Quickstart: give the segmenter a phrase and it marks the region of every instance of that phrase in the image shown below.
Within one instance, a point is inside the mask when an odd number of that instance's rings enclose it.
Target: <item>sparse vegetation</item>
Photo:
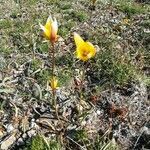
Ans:
[[[0,109],[0,149],[39,150],[58,150],[69,149],[76,150],[80,149],[89,150],[104,150],[137,149],[137,150],[150,148],[149,134],[146,133],[149,129],[149,105],[150,73],[149,68],[150,64],[149,43],[150,23],[149,19],[150,5],[147,3],[135,0],[98,0],[94,1],[76,0],[28,0],[24,1],[18,0],[1,0],[0,5]],[[44,23],[50,14],[53,18],[48,26],[52,26],[53,21],[56,27],[55,17],[58,23],[58,32],[48,29],[51,31],[40,30],[40,27],[45,27]],[[52,32],[56,34],[48,34]]]

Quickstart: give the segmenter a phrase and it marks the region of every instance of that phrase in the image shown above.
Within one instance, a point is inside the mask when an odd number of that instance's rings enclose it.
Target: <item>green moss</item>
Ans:
[[[43,138],[39,136],[37,136],[33,138],[31,142],[30,150],[46,150],[47,148],[47,146],[44,142]]]
[[[92,144],[88,146],[88,150],[94,150],[92,149],[97,150],[105,149],[108,150],[119,150],[119,148],[117,144],[116,144],[114,140],[110,140],[105,138],[107,137],[103,137],[103,138],[99,136],[97,136],[95,140]]]
[[[70,139],[72,139],[80,145],[83,146],[84,144],[84,147],[87,143],[88,145],[88,139],[87,132],[83,129],[79,130],[72,130],[68,132],[70,132],[70,136],[69,134]],[[70,143],[67,144],[71,144],[68,146],[72,149],[78,149],[78,147],[73,141],[73,144],[71,140]]]
[[[62,36],[62,37],[66,37],[69,32],[69,29],[67,27],[63,27],[63,26],[59,28],[58,34]]]
[[[131,67],[131,64],[126,63],[122,62],[116,62],[114,61],[112,73],[113,80],[111,82],[118,85],[123,85],[129,82],[129,81],[134,79],[134,71],[133,73],[134,69],[132,65]]]
[[[5,55],[6,56],[10,55],[12,53],[12,49],[8,47],[4,47],[0,45],[0,53]]]
[[[73,63],[73,55],[69,54],[71,53],[67,53],[63,55],[64,56],[58,57],[56,59],[56,65],[59,66],[67,67],[68,68],[72,67]]]
[[[123,10],[123,12],[128,14],[130,16],[137,13],[142,13],[146,11],[141,7],[137,5],[134,5],[134,6],[130,4],[130,6],[128,3],[127,5],[123,5],[119,7],[122,12]]]
[[[43,70],[36,74],[35,77],[38,81],[40,84],[45,85],[46,85],[47,82],[50,78],[51,74],[51,70],[49,69],[45,70]]]
[[[64,25],[68,28],[69,32],[73,26],[74,28],[74,25],[77,23],[71,20],[70,20],[67,22],[68,23]]]
[[[83,22],[84,21],[88,18],[87,14],[83,11],[77,11],[76,13],[75,11],[75,16],[78,20],[79,22]]]
[[[70,55],[70,54],[66,54],[60,57],[56,57],[56,66],[61,67],[61,69],[58,68],[57,71],[58,69],[58,77],[60,86],[65,85],[68,83],[68,80],[69,82],[72,76],[73,70],[72,72],[73,60],[73,56]]]
[[[29,4],[34,5],[38,2],[40,1],[38,0],[29,0]]]
[[[49,51],[48,44],[47,42],[43,43],[39,43],[37,46],[37,48],[38,52],[43,53],[47,53]]]
[[[45,141],[43,137],[39,135],[36,136],[31,139],[31,141],[28,141],[27,146],[23,149],[26,150],[61,150],[61,145],[55,140],[47,140]]]
[[[74,133],[73,138],[77,141],[83,140],[87,138],[87,134],[85,130],[78,130]]]
[[[148,12],[150,8],[149,6],[145,4],[144,6],[140,4],[135,2],[132,0],[126,0],[122,1],[114,0],[114,3],[118,8],[120,10],[128,15],[128,17],[130,17],[135,14],[145,13],[149,13]]]
[[[65,20],[72,20],[73,18],[73,20],[78,22],[82,22],[86,20],[87,20],[88,16],[87,13],[86,13],[83,11],[75,11],[71,9],[72,10],[68,9],[70,10],[66,10],[64,13],[66,14],[64,17]]]
[[[91,80],[95,83],[101,85],[99,86],[108,85],[113,85],[111,86],[118,85],[122,86],[125,84],[131,81],[132,80],[136,80],[134,75],[135,73],[135,69],[131,63],[130,62],[130,57],[120,53],[119,51],[115,51],[114,49],[111,50],[109,49],[104,51],[100,54],[97,54],[96,58],[97,58],[96,64],[93,64],[92,68],[89,73],[91,77]]]
[[[31,52],[32,48],[31,50],[32,45],[33,44],[29,42],[31,42],[30,37],[31,36],[26,37],[28,36],[22,34],[18,32],[12,31],[10,31],[9,33],[9,37],[10,36],[14,46],[15,46],[16,50],[18,50],[18,52],[25,53]]]
[[[70,71],[68,70],[70,69],[64,69],[64,70],[59,72],[58,75],[58,77],[59,83],[58,83],[60,87],[64,85],[66,86],[69,81],[70,81],[72,76],[72,72]]]
[[[94,137],[92,138],[94,139],[89,138],[87,132],[85,130],[81,129],[82,130],[73,130],[69,131],[69,143],[67,143],[69,148],[72,149],[79,149],[83,146],[86,148],[84,149],[91,150],[105,150],[103,149],[108,150],[119,150],[119,148],[117,144],[114,139],[110,140],[108,137],[108,135],[103,136],[97,135]],[[71,141],[76,141],[74,142]]]
[[[2,19],[4,20],[0,20],[0,29],[4,29],[11,28],[12,24],[12,21],[9,19]]]
[[[36,58],[32,60],[31,64],[31,68],[34,72],[35,71],[40,68],[40,67],[42,64],[42,63],[38,58],[37,60]]]
[[[88,18],[87,14],[83,11],[73,11],[71,14],[71,18],[72,18],[76,21],[82,22],[86,20]]]
[[[72,20],[68,20],[67,23],[63,23],[65,24],[61,23],[63,24],[59,27],[58,34],[63,37],[66,37],[69,33],[71,29],[75,24],[76,23]]]
[[[46,1],[52,4],[59,5],[60,4],[60,0],[48,0]]]
[[[69,3],[66,3],[62,2],[64,3],[59,3],[60,5],[59,4],[60,7],[59,8],[63,10],[66,10],[71,8],[73,6]]]
[[[58,141],[52,140],[49,142],[49,150],[61,150],[62,149],[60,143]]]
[[[22,33],[29,32],[31,28],[32,24],[32,22],[26,21],[26,23],[23,22],[19,20],[18,20],[14,23],[15,31],[14,32]]]

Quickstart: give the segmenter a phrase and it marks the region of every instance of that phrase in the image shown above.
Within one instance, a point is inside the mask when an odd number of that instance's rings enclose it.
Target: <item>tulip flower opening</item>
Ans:
[[[51,41],[52,43],[56,42],[57,38],[58,25],[57,22],[56,18],[52,19],[52,18],[50,15],[47,20],[45,25],[44,26],[40,24],[41,29],[43,30],[43,34],[46,39]]]
[[[95,56],[96,52],[96,50],[93,45],[92,43],[84,41],[81,37],[79,37],[81,36],[76,33],[74,33],[74,38],[76,46],[76,57],[81,60],[84,61],[86,61],[91,58]]]
[[[58,87],[58,81],[54,76],[50,81],[50,87],[53,89],[51,90],[56,90]]]

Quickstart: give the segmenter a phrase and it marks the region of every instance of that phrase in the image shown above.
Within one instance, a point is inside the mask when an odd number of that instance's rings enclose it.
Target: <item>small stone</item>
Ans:
[[[77,104],[77,110],[80,112],[84,111],[83,110],[83,106],[79,104]]]
[[[150,135],[150,129],[148,127],[144,126],[141,130],[141,132],[145,132],[146,134]]]
[[[25,132],[22,136],[22,138],[26,139],[27,138],[27,134]]]
[[[100,109],[99,111],[98,109],[96,113],[98,114],[96,115],[98,115],[102,114],[101,113]]]
[[[37,125],[34,118],[31,120],[30,128],[31,127],[32,128],[36,128],[37,126]]]
[[[148,29],[144,29],[145,34],[146,33],[150,33],[150,30]]]
[[[31,137],[36,135],[36,131],[32,129],[29,131],[27,132],[29,133],[27,133],[30,138],[31,138]]]
[[[5,138],[4,141],[3,140],[0,148],[2,150],[7,150],[16,140],[16,136],[15,138],[16,133],[12,133],[12,135],[10,135],[10,136]]]
[[[32,117],[31,122],[35,122],[35,119],[33,118]]]
[[[9,133],[14,130],[14,126],[13,128],[12,124],[9,124],[7,127],[7,132]]]
[[[46,110],[46,107],[42,105],[40,110],[43,114]]]
[[[17,142],[17,145],[23,145],[24,143],[23,139],[21,138],[19,138]]]

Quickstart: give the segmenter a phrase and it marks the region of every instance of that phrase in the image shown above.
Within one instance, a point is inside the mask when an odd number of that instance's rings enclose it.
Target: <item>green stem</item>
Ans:
[[[54,70],[55,72],[55,47],[53,42],[52,44],[52,79],[53,77],[52,81],[54,78],[55,74]],[[56,108],[56,97],[55,99],[56,92],[54,88],[52,88],[52,92],[53,96],[52,105],[54,105]]]
[[[57,105],[56,96],[56,89],[53,88],[52,91],[53,99],[52,100],[52,104],[54,107],[56,115],[56,117],[60,123],[61,125],[61,129],[63,126],[63,125],[59,117]],[[53,42],[52,44],[52,78],[56,77],[55,76],[55,46]]]

